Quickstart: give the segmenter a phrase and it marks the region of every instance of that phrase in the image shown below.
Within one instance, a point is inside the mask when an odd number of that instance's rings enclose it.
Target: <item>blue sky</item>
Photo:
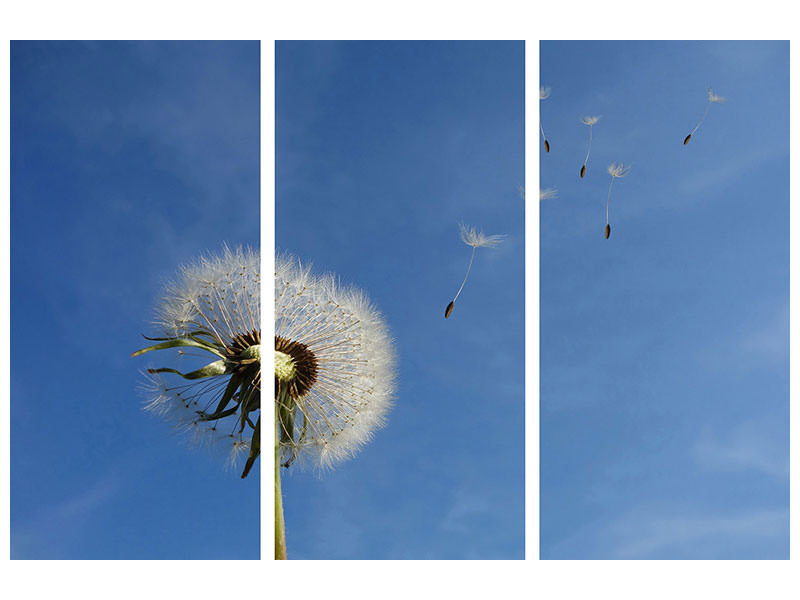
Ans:
[[[167,424],[140,409],[143,398],[135,391],[148,360],[129,358],[130,353],[144,345],[140,333],[153,333],[150,322],[163,286],[180,266],[206,251],[218,251],[223,244],[259,246],[259,133],[260,63],[258,42],[219,43],[15,42],[11,44],[11,554],[12,558],[259,558],[259,469],[243,482],[205,451],[189,447]]]
[[[289,558],[509,559],[524,558],[524,203],[518,188],[524,184],[524,44],[520,42],[279,42],[276,47],[276,247],[365,290],[385,316],[395,341],[398,360],[398,395],[387,425],[357,457],[322,475],[290,468],[282,480]],[[459,222],[509,237],[498,248],[477,250],[470,277],[449,320],[442,315],[464,277],[471,249],[459,240]]]
[[[541,42],[540,82],[553,90],[539,106],[551,152],[540,154],[540,186],[559,188],[559,198],[541,201],[540,310],[541,557],[548,559],[609,558],[712,558],[787,559],[789,544],[789,44],[783,42]],[[606,169],[611,162],[631,163],[632,173],[614,183],[610,206],[611,239],[604,240],[605,205],[610,179]],[[578,178],[590,131],[579,120],[584,115],[603,115],[597,124],[585,179]],[[708,117],[686,146],[681,143],[703,114],[708,86],[729,101],[711,106]]]

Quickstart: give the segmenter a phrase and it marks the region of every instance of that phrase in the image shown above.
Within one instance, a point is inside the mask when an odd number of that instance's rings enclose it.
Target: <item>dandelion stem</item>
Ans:
[[[275,490],[275,560],[287,560],[287,555],[285,533],[285,523],[284,518],[281,487],[280,442],[280,435],[276,431],[275,440],[275,462],[274,466]],[[279,404],[276,400],[275,405],[275,422],[279,424]]]
[[[473,262],[475,251],[478,246],[473,246],[473,248],[467,271],[464,279],[458,291],[453,300],[453,304],[456,301],[462,290],[465,284],[470,271],[472,262]]]
[[[616,177],[612,176],[612,180],[609,189],[607,200],[607,207],[606,214],[607,226],[609,223],[609,208],[611,189],[612,189],[615,178]]]

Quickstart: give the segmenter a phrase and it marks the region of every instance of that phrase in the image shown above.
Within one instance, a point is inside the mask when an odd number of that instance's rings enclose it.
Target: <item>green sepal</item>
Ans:
[[[196,411],[200,418],[197,420],[202,421],[208,421],[221,419],[236,413],[238,409],[238,405],[228,409],[220,412],[216,412],[210,415],[202,411]]]
[[[260,392],[256,386],[253,377],[245,379],[239,393],[240,404],[239,405],[241,410],[240,419],[240,433],[244,429],[249,413],[260,408]]]
[[[202,349],[217,355],[221,358],[225,358],[225,355],[215,347],[203,342],[191,339],[183,338],[172,338],[167,341],[139,350],[131,354],[131,357],[136,357],[150,351],[178,347],[194,347]]]
[[[222,418],[223,410],[226,414],[224,416],[232,414],[231,410],[234,412],[238,409],[238,401],[237,405],[228,411],[225,411],[225,409],[233,397],[241,382],[239,376],[233,375],[230,380],[222,397],[215,410],[210,416],[205,413],[201,413],[203,416],[208,417],[201,420],[211,420],[219,418]]]
[[[221,375],[225,374],[227,370],[226,361],[224,360],[215,361],[197,370],[184,374],[177,370],[169,368],[148,369],[148,373],[165,373],[165,372],[177,374],[185,379],[198,379],[211,376]]]
[[[250,445],[250,452],[241,476],[242,479],[246,478],[260,452],[260,415],[255,426]]]

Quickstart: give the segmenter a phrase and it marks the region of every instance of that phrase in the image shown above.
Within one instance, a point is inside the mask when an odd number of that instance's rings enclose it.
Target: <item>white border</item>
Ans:
[[[2,576],[9,597],[35,599],[79,595],[84,598],[215,598],[255,594],[268,598],[277,593],[303,598],[318,594],[330,598],[393,597],[436,598],[493,596],[498,594],[550,598],[790,598],[797,584],[795,561],[538,561],[538,395],[538,201],[530,196],[532,181],[538,181],[538,134],[528,127],[538,127],[538,61],[531,56],[538,39],[675,39],[790,39],[793,24],[787,3],[767,0],[745,8],[698,1],[679,0],[666,5],[631,2],[604,3],[562,2],[545,5],[528,2],[463,3],[410,0],[402,3],[348,2],[230,2],[224,8],[217,2],[175,2],[146,0],[134,4],[90,2],[28,2],[4,6],[0,27],[8,31],[0,57],[4,107],[2,159],[3,206],[0,228],[3,280],[9,282],[8,201],[9,178],[8,129],[9,39],[262,39],[262,73],[262,248],[265,252],[274,240],[274,153],[273,110],[264,107],[274,99],[274,39],[526,39],[526,183],[529,210],[526,219],[526,383],[527,394],[526,483],[526,562],[314,561],[272,562],[272,511],[271,478],[262,479],[262,563],[229,561],[4,561]],[[3,360],[9,365],[9,295],[3,294]],[[795,271],[797,243],[791,241],[792,313],[796,307]],[[8,443],[4,443],[0,459],[8,486]],[[791,514],[798,514],[797,487],[792,476]],[[792,521],[792,556],[796,556],[798,530]],[[9,535],[7,517],[2,524],[7,559]],[[791,465],[798,464],[797,444],[792,444]],[[796,418],[791,425],[792,439],[799,439]],[[793,76],[798,55],[792,46],[791,61]],[[798,93],[792,76],[792,109]],[[797,360],[791,352],[791,373],[796,373]],[[792,232],[797,231],[795,211],[791,211]],[[8,494],[4,487],[2,506],[8,510]],[[9,408],[7,387],[3,390],[4,408]],[[261,267],[269,274],[269,257]],[[792,174],[798,172],[792,155]],[[792,126],[792,142],[798,141]]]

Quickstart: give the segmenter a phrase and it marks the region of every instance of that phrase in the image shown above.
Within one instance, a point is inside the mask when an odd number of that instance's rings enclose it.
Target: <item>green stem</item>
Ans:
[[[285,533],[285,526],[283,508],[281,487],[280,460],[280,436],[276,429],[275,442],[274,481],[275,495],[275,560],[287,560],[287,555]],[[275,424],[279,423],[278,404],[276,401],[275,406]]]

